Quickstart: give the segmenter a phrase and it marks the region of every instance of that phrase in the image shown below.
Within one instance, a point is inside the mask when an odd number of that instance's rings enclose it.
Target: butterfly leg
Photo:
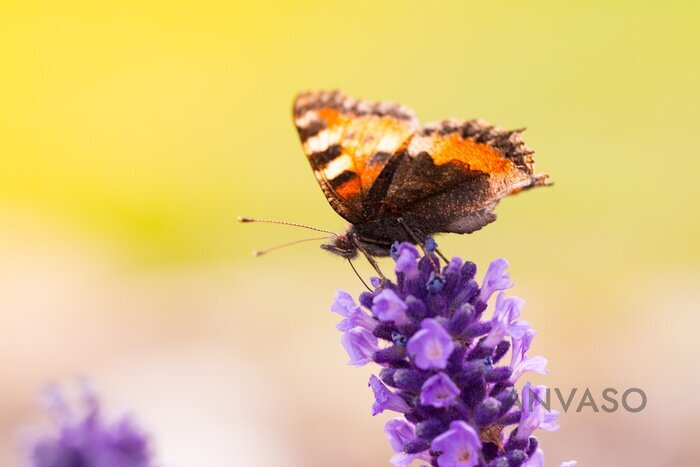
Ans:
[[[384,284],[386,283],[387,279],[384,275],[380,269],[378,264],[372,255],[364,248],[359,240],[354,236],[354,242],[359,251],[363,253],[363,254],[378,274],[381,281],[380,288],[383,288]]]
[[[438,249],[435,250],[435,251],[446,264],[450,262],[449,261],[443,253]]]
[[[353,261],[349,258],[348,257],[348,261],[352,269],[360,281],[370,293],[372,290],[366,283],[360,275],[352,262]]]
[[[433,255],[428,252],[425,247],[424,243],[413,231],[405,222],[402,218],[397,218],[398,222],[404,229],[412,239],[414,243],[420,247],[424,254],[430,261],[434,269],[436,274],[440,274],[439,264],[435,259]],[[443,255],[439,253],[442,258],[445,259]]]

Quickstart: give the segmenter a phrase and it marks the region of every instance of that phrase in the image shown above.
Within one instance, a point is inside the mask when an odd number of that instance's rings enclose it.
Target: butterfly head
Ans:
[[[357,256],[358,250],[355,241],[355,234],[351,229],[346,232],[337,234],[328,242],[321,245],[321,248],[332,253],[347,259],[352,259]]]

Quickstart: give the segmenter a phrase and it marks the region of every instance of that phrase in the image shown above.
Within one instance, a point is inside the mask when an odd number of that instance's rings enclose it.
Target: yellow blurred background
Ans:
[[[700,52],[700,8],[696,2],[418,2],[408,1],[203,2],[69,1],[2,2],[0,6],[0,434],[0,465],[11,465],[18,450],[17,431],[41,418],[35,395],[44,383],[88,374],[112,411],[131,410],[152,435],[163,466],[387,466],[391,451],[381,429],[387,417],[370,417],[371,393],[365,384],[371,368],[349,368],[329,308],[335,289],[362,290],[346,263],[308,244],[253,260],[251,250],[308,235],[286,227],[236,224],[236,214],[286,219],[339,230],[344,223],[328,206],[302,154],[289,112],[294,94],[305,89],[340,88],[355,96],[409,104],[423,121],[480,117],[505,128],[529,127],[524,139],[537,151],[537,169],[550,173],[556,185],[505,200],[497,210],[500,220],[473,235],[438,238],[445,253],[473,259],[484,270],[491,258],[508,257],[516,294],[527,300],[524,316],[539,332],[532,351],[549,359],[550,374],[532,380],[565,390],[590,387],[599,402],[603,388],[643,388],[649,400],[642,413],[565,413],[559,431],[541,436],[549,465],[576,458],[584,466],[687,466],[700,464],[695,434],[700,428],[699,378],[693,360],[699,353],[700,217],[698,131]]]

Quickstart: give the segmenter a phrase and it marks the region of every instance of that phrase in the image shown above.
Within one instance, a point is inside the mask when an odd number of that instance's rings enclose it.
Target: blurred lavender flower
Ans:
[[[374,393],[373,415],[389,410],[404,414],[404,418],[390,420],[384,428],[395,454],[390,461],[396,466],[406,466],[417,459],[442,467],[461,466],[518,466],[541,467],[545,459],[537,438],[532,435],[536,429],[557,430],[558,411],[548,411],[542,403],[546,387],[525,384],[521,398],[514,386],[525,372],[546,373],[546,358],[526,356],[535,334],[528,323],[519,319],[525,301],[515,297],[507,297],[503,291],[513,286],[508,273],[508,261],[500,258],[491,263],[480,287],[474,280],[476,265],[454,257],[438,274],[433,266],[440,261],[433,253],[437,244],[430,238],[424,245],[430,256],[422,257],[410,243],[395,244],[390,253],[396,264],[397,283],[387,281],[383,286],[373,277],[374,291],[361,293],[358,306],[346,292],[338,292],[332,310],[344,317],[338,327],[343,333],[342,342],[350,357],[350,364],[360,366],[372,361],[382,367],[379,377],[372,375],[369,383]],[[493,314],[490,318],[483,318],[489,300],[498,291]],[[498,364],[510,349],[510,365]]]
[[[146,435],[137,428],[126,416],[112,422],[105,421],[101,413],[99,402],[89,388],[83,387],[81,405],[77,407],[70,407],[57,387],[50,387],[44,393],[47,409],[55,425],[55,431],[51,434],[44,434],[33,442],[29,451],[26,466],[31,467],[150,467],[154,465],[152,461]]]

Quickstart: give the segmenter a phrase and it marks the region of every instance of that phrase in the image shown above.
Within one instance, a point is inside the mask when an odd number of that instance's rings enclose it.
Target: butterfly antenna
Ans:
[[[348,261],[352,269],[360,281],[370,293],[372,290],[366,283],[360,275],[353,264],[351,259],[348,258]]]
[[[250,223],[254,222],[261,223],[268,223],[284,225],[303,228],[316,231],[330,234],[334,236],[338,236],[335,232],[315,227],[310,226],[303,224],[283,221],[267,219],[247,218],[249,217],[238,216],[237,218],[238,222],[245,223]]]
[[[322,240],[332,238],[328,236],[322,236],[324,237],[319,237],[303,239],[284,243],[261,250],[257,250],[253,252],[253,256],[258,257],[273,251],[290,246],[301,243],[312,241]]]

